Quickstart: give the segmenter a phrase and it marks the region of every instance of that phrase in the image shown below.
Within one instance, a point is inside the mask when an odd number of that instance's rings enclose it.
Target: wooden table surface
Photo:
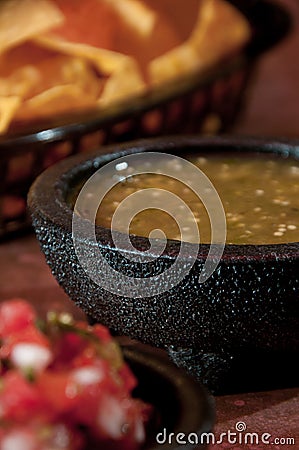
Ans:
[[[291,35],[281,44],[266,55],[260,63],[248,96],[247,106],[241,119],[234,129],[235,134],[299,137],[299,0],[281,0],[282,4],[290,9],[294,20],[294,29]],[[215,430],[215,437],[230,430],[235,432],[237,422],[245,424],[248,432],[258,433],[260,439],[263,433],[271,434],[272,449],[299,449],[299,379],[297,387],[286,387],[271,391],[255,392],[215,397],[217,419]],[[20,296],[33,302],[40,313],[44,314],[49,307],[73,312],[77,318],[83,314],[74,306],[53,278],[36,241],[32,234],[0,244],[0,300]],[[259,445],[231,444],[224,438],[222,443],[210,448],[253,449],[261,449],[269,447],[260,441]],[[286,438],[294,438],[296,445],[286,445]]]

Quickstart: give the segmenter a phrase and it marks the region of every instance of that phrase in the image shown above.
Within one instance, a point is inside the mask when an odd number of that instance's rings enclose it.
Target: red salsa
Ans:
[[[139,448],[145,440],[145,427],[152,407],[132,397],[132,391],[138,382],[124,360],[119,346],[112,338],[107,328],[98,324],[91,326],[84,322],[77,322],[68,314],[49,313],[46,320],[39,319],[29,303],[21,299],[14,299],[0,304],[0,337],[1,341],[0,354],[0,448],[12,450],[77,450],[102,448],[109,450],[134,450]]]

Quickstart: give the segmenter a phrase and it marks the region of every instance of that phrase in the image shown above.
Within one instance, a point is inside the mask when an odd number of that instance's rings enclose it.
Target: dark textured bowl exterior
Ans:
[[[78,262],[72,239],[72,211],[66,201],[68,190],[81,179],[84,173],[90,173],[102,164],[120,156],[134,152],[155,151],[176,154],[204,151],[213,152],[239,151],[276,152],[299,157],[299,144],[294,142],[225,137],[213,138],[201,138],[194,136],[181,136],[139,141],[106,148],[109,154],[101,155],[78,156],[62,162],[43,173],[32,186],[29,196],[29,205],[35,230],[43,251],[54,275],[67,293],[88,316],[109,326],[117,332],[163,348],[167,348],[175,361],[184,366],[213,388],[214,382],[212,373],[226,371],[232,357],[237,354],[258,351],[273,352],[298,351],[299,335],[299,243],[272,245],[227,245],[217,269],[205,283],[198,284],[199,275],[208,251],[208,245],[201,244],[197,261],[189,274],[179,285],[167,292],[153,297],[132,299],[111,294],[91,281]],[[119,267],[120,261],[118,251],[114,248],[107,230],[97,227],[97,234],[101,249],[114,268]],[[159,258],[155,264],[155,270],[164,270],[175,260],[179,244],[169,240],[166,255]],[[147,240],[143,238],[135,238],[135,244],[140,248],[146,248]],[[84,244],[88,252],[92,250],[92,244],[88,240]],[[130,261],[124,269],[131,271],[133,265]]]
[[[169,440],[169,433],[185,433],[186,437],[190,433],[196,433],[202,445],[195,448],[205,448],[207,441],[204,434],[212,431],[214,420],[214,403],[212,398],[201,385],[170,362],[163,356],[147,348],[126,345],[123,349],[124,356],[138,380],[138,386],[135,392],[135,396],[153,405],[157,413],[149,427],[148,440],[143,450],[157,450],[162,447],[156,442],[156,436],[161,432],[160,441],[164,440],[164,428],[167,432],[167,442],[162,446],[164,450],[178,448],[178,444],[174,439]],[[186,445],[182,448],[190,450],[195,447]]]

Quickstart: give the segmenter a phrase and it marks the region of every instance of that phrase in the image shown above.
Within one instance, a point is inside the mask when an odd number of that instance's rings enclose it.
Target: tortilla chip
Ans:
[[[41,117],[63,112],[73,111],[77,109],[95,106],[98,98],[103,88],[104,79],[99,76],[89,62],[83,59],[73,56],[56,53],[46,54],[46,57],[42,59],[38,64],[18,67],[11,73],[9,77],[0,78],[0,94],[3,98],[8,97],[17,96],[19,100],[13,115],[6,113],[5,116],[7,122],[9,117],[20,120],[29,119],[35,120]],[[8,57],[15,52],[7,52],[6,55]],[[10,108],[8,111],[12,112]]]
[[[143,79],[137,63],[135,59],[123,54],[104,49],[97,48],[84,44],[69,43],[57,37],[51,36],[46,36],[35,39],[36,42],[49,48],[71,55],[75,55],[89,61],[104,75],[108,77],[100,98],[98,104],[105,105],[110,101],[122,98],[126,95],[138,94],[146,90],[146,84]]]
[[[9,48],[21,43],[30,38],[38,34],[43,33],[60,24],[63,23],[64,17],[60,11],[53,2],[46,0],[1,0],[0,5],[0,54]]]
[[[10,123],[19,107],[21,103],[21,98],[17,96],[12,96],[10,97],[0,97],[0,133],[2,133],[6,132],[10,124]]]
[[[113,50],[131,57],[135,58],[139,68],[145,80],[148,82],[148,65],[151,60],[167,52],[181,44],[182,41],[173,22],[169,19],[167,14],[162,11],[152,8],[157,17],[149,34],[140,34],[131,26],[126,22],[119,20],[119,24],[116,32]],[[140,23],[142,23],[140,18]]]
[[[126,55],[106,49],[98,48],[85,44],[68,42],[59,37],[52,35],[44,35],[46,36],[35,37],[34,42],[43,47],[69,55],[81,57],[94,63],[98,70],[104,74],[108,75],[119,69],[121,67],[131,58]]]
[[[100,48],[106,48],[110,49],[118,28],[119,18],[113,9],[103,0],[53,0],[59,8],[64,16],[64,22],[61,26],[57,27],[52,31],[56,35],[70,42],[74,42],[91,45]]]
[[[152,86],[158,86],[168,81],[183,75],[199,69],[199,63],[196,50],[187,43],[181,45],[161,56],[152,60],[149,64],[149,76]]]
[[[155,59],[149,65],[149,71],[151,83],[155,85],[164,83],[171,79],[186,75],[191,71],[205,69],[229,56],[244,46],[249,40],[251,33],[249,25],[246,19],[237,9],[227,2],[222,0],[207,0],[201,4],[196,25],[189,39],[184,43],[174,49]]]
[[[184,2],[181,0],[144,0],[145,4],[156,12],[158,19],[167,20],[179,38],[181,43],[187,40],[190,36],[193,29],[194,29],[199,11],[199,9],[206,0],[188,0]]]
[[[157,14],[150,8],[145,4],[137,0],[104,0],[121,18],[123,22],[130,26],[139,36],[149,36],[152,34],[155,24],[157,20]]]
[[[100,76],[89,62],[82,58],[57,52],[50,51],[39,47],[33,43],[24,43],[17,47],[8,51],[3,55],[0,73],[0,95],[19,95],[24,98],[29,98],[56,85],[65,84],[77,84],[85,87],[87,92],[93,92],[96,99],[102,89]],[[23,59],[21,55],[27,51],[29,52],[27,58]],[[27,60],[27,65],[23,62]]]
[[[201,64],[210,65],[237,51],[241,48],[249,41],[251,34],[249,23],[243,15],[233,5],[226,1],[220,0],[207,0],[198,18],[197,24],[188,42],[196,49],[198,59],[200,60]]]
[[[40,75],[40,82],[35,85],[30,96],[34,96],[55,86],[64,85],[71,85],[69,84],[77,85],[86,92],[86,95],[91,95],[95,100],[99,96],[102,88],[101,83],[101,79],[91,65],[83,59],[78,57],[60,54],[53,55],[53,57],[46,59],[36,66],[36,68]]]
[[[18,120],[24,120],[28,118],[37,120],[36,119],[48,117],[54,117],[58,114],[62,114],[70,111],[75,112],[89,108],[95,105],[95,99],[91,96],[86,95],[86,92],[77,85],[71,84],[65,85],[55,86],[22,103],[14,117]]]
[[[143,93],[147,91],[147,86],[141,78],[138,70],[137,65],[133,59],[128,59],[117,71],[113,72],[107,80],[105,84],[102,92],[100,97],[98,101],[98,106],[104,107],[109,105],[118,101],[122,101],[127,98],[128,100],[132,97]]]
[[[244,46],[250,36],[250,29],[246,19],[234,6],[224,0],[192,0],[186,19],[183,3],[179,0],[89,0],[85,2],[78,0],[0,0],[0,133],[4,133],[14,119],[27,121],[90,108],[102,108],[138,96],[179,77],[207,68],[229,56]],[[172,11],[176,4],[180,11]]]
[[[33,88],[39,83],[40,79],[40,75],[38,70],[33,66],[29,65],[27,66],[21,67],[15,71],[8,77],[0,78],[0,96],[16,96],[22,98],[24,98],[30,91]]]

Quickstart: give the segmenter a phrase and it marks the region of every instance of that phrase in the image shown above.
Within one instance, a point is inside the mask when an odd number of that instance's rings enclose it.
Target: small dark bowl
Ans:
[[[201,446],[195,448],[206,448],[206,443],[203,433],[208,433],[212,431],[214,420],[214,401],[203,386],[172,363],[163,355],[145,346],[135,345],[130,346],[126,345],[123,349],[124,357],[138,380],[138,385],[134,393],[135,396],[152,405],[155,411],[149,424],[146,443],[142,448],[145,450],[172,449],[178,448],[178,442],[169,436],[172,432],[176,438],[179,433],[185,433],[186,437],[191,433],[196,433]],[[192,445],[183,447],[191,450]],[[155,439],[160,433],[159,442]],[[164,445],[158,444],[165,441]]]
[[[102,165],[121,156],[140,152],[155,151],[182,155],[193,152],[264,152],[299,158],[299,142],[228,137],[204,138],[193,136],[182,136],[141,141],[108,147],[106,155],[92,154],[70,158],[47,170],[34,182],[29,195],[29,203],[34,227],[47,261],[54,275],[70,297],[94,320],[102,322],[117,332],[159,347],[166,348],[174,361],[188,370],[215,392],[246,388],[248,380],[254,379],[261,388],[271,387],[276,375],[286,370],[279,370],[278,355],[284,356],[298,352],[299,336],[299,243],[271,245],[227,245],[216,271],[202,284],[198,284],[199,275],[207,256],[209,245],[201,244],[197,259],[191,271],[178,285],[166,292],[147,298],[127,298],[108,292],[92,281],[78,262],[72,237],[72,209],[67,200],[72,189],[86,179]],[[109,231],[97,226],[96,232],[99,247],[114,269],[131,272],[132,262],[125,262],[114,245]],[[178,242],[168,241],[165,254],[151,266],[153,271],[163,271],[174,262],[180,246]],[[241,368],[245,355],[246,373],[233,380],[231,368]],[[142,250],[148,248],[148,239],[136,238],[133,242]],[[298,381],[298,371],[286,366],[287,380],[293,375]],[[93,252],[93,243],[87,239],[83,242],[87,252]],[[265,361],[270,372],[263,378],[261,364]],[[294,362],[293,355],[288,361]],[[259,385],[261,378],[265,384]]]

